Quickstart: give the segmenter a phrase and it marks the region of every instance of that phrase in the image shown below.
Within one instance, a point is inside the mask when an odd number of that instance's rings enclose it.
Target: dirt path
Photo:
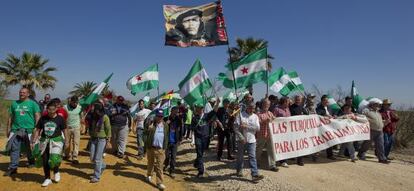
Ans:
[[[369,157],[367,161],[359,161],[352,163],[344,158],[334,162],[326,160],[322,155],[317,163],[312,162],[309,158],[305,158],[305,167],[294,165],[294,161],[289,161],[289,168],[281,168],[279,172],[272,172],[260,168],[260,173],[265,175],[265,179],[256,184],[251,183],[249,169],[245,169],[243,179],[235,176],[235,161],[215,161],[215,150],[214,141],[206,157],[206,172],[210,175],[202,179],[195,178],[197,171],[192,165],[195,157],[194,148],[187,142],[180,146],[177,158],[178,175],[174,180],[165,175],[167,190],[270,190],[360,190],[412,190],[414,186],[414,161],[400,160],[395,160],[389,165],[378,164],[373,156]],[[105,158],[108,168],[104,173],[100,183],[94,184],[89,184],[89,177],[92,173],[92,166],[89,161],[87,152],[83,150],[87,142],[87,137],[82,137],[80,157],[80,165],[74,165],[65,161],[61,167],[62,179],[60,183],[51,185],[46,189],[39,187],[43,180],[43,174],[42,169],[29,169],[25,167],[19,168],[19,173],[11,178],[0,176],[0,190],[69,190],[115,190],[119,191],[128,190],[157,190],[154,186],[145,182],[146,166],[146,159],[139,161],[132,155],[136,153],[135,138],[130,134],[127,155],[126,159],[119,159],[111,155],[107,154]],[[6,156],[0,156],[0,171],[5,172],[10,159]],[[4,138],[0,142],[0,148],[4,148]],[[263,155],[259,165],[263,167]],[[20,164],[24,165],[25,160]]]
[[[41,188],[40,184],[44,181],[42,168],[35,168],[29,169],[25,167],[20,167],[18,170],[18,174],[13,176],[12,178],[2,176],[4,172],[7,168],[10,160],[8,156],[1,155],[0,160],[0,168],[1,172],[0,181],[0,190],[10,191],[19,190],[29,190],[33,191],[38,190],[52,190],[56,191],[79,190],[114,190],[118,191],[131,190],[157,190],[155,185],[151,185],[145,182],[146,169],[147,163],[146,159],[138,160],[132,155],[136,154],[136,142],[134,137],[130,134],[127,151],[125,159],[119,159],[111,155],[107,154],[105,160],[107,167],[103,174],[100,182],[96,184],[90,184],[89,181],[93,171],[93,167],[88,158],[89,153],[84,150],[87,143],[87,137],[83,136],[81,140],[79,165],[74,165],[66,161],[65,160],[61,166],[61,171],[62,181],[56,184],[53,184],[46,188]],[[176,178],[178,180],[173,180],[167,176],[164,176],[166,185],[168,190],[186,190],[182,181]],[[0,148],[3,150],[6,141],[3,138],[0,142]],[[24,159],[20,164],[24,166],[26,163],[26,159]]]

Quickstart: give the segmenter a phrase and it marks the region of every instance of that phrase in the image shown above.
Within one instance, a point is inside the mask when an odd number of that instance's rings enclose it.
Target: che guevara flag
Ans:
[[[165,41],[165,45],[170,46],[185,47],[196,46],[201,47],[223,45],[228,45],[228,39],[225,27],[224,18],[222,12],[221,1],[215,2],[199,6],[191,7],[172,5],[163,5],[163,11],[166,22],[165,25],[166,30]]]

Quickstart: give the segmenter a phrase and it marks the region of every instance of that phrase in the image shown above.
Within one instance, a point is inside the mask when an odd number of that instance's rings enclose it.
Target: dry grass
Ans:
[[[395,136],[395,146],[398,147],[403,148],[407,148],[413,145],[414,143],[414,111],[399,111],[397,113],[400,118],[400,119],[397,125],[397,130]]]
[[[7,122],[8,114],[8,108],[10,107],[11,103],[11,101],[10,100],[6,100],[0,99],[0,137],[3,137],[5,134]]]

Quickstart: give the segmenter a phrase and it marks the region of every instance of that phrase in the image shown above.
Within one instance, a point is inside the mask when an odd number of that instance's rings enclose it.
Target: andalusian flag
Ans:
[[[328,104],[329,102],[328,107],[335,113],[333,114],[337,114],[341,109],[341,107],[340,107],[332,96],[328,95]]]
[[[191,106],[195,103],[203,100],[204,93],[211,88],[212,88],[212,83],[211,83],[207,74],[205,70],[202,66],[198,58],[186,76],[179,84],[179,93],[181,97],[185,100],[185,102]]]
[[[78,102],[82,105],[89,105],[93,103],[97,100],[99,96],[107,85],[113,74],[112,72],[104,81],[100,83],[100,85],[96,88],[94,90],[88,97],[84,98],[83,98]]]
[[[293,85],[293,90],[291,91],[300,91],[304,92],[304,87],[300,78],[297,72],[295,71],[293,71],[288,73],[289,76],[291,81],[291,85]]]
[[[356,87],[355,88],[355,84],[354,81],[352,81],[351,96],[353,100],[353,103],[352,104],[354,108],[359,109],[360,104],[364,101],[364,98],[361,96],[359,94]]]
[[[263,81],[266,81],[267,73],[266,74],[267,68],[267,50],[268,49],[264,48],[255,52],[254,52],[247,55],[237,62],[226,65],[229,70],[227,73],[227,78],[222,79],[222,74],[218,77],[223,80],[223,85],[227,88],[234,88],[234,78],[238,89],[239,88],[244,87]],[[234,69],[234,77],[233,79],[232,69]]]
[[[142,73],[134,76],[130,78],[127,82],[127,87],[131,92],[131,94],[135,95],[138,93],[150,90],[158,87],[159,83],[159,77],[158,66],[157,64],[152,66],[147,69]]]
[[[292,84],[290,76],[286,72],[283,68],[280,68],[270,75],[269,76],[269,88],[273,91],[279,93],[284,96],[286,96],[295,88]]]

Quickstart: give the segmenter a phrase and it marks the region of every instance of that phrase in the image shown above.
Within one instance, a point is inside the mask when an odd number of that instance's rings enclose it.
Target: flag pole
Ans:
[[[157,97],[159,97],[160,93],[159,87],[160,85],[160,80],[158,79],[157,93]],[[157,64],[158,73],[158,77],[159,75],[159,67],[157,62],[156,66]]]
[[[237,83],[235,79],[234,66],[231,55],[231,50],[229,42],[229,36],[227,31],[227,27],[225,26],[224,27],[224,31],[225,31],[228,43],[227,46],[229,58],[229,63],[231,67],[233,80],[234,90],[236,96],[236,100],[238,103],[239,99],[237,88]],[[222,7],[221,2],[222,4],[221,0],[218,0],[218,2],[220,6],[221,9]],[[220,13],[222,17],[224,18],[224,15],[222,11]],[[223,18],[223,24],[225,25],[224,20]]]
[[[268,60],[267,51],[266,54],[266,96],[264,97],[268,98],[269,94],[268,95],[269,91],[269,80],[268,82],[269,74],[269,67]]]

